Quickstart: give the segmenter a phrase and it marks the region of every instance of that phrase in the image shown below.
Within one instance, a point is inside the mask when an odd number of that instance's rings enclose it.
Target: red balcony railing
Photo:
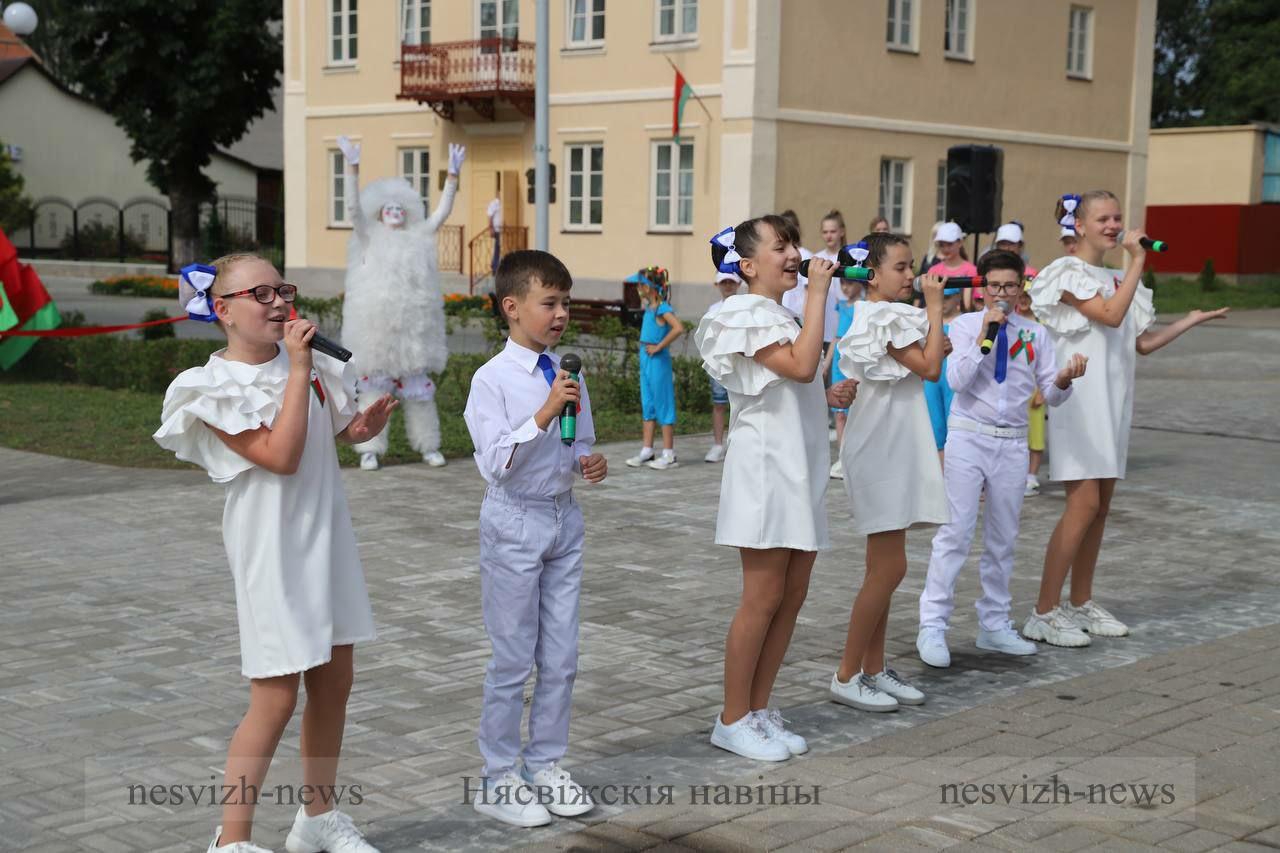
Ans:
[[[486,39],[421,45],[401,45],[401,88],[398,98],[426,103],[446,121],[454,118],[456,105],[461,102],[468,105],[484,118],[495,119],[497,101],[506,100],[524,114],[532,117],[535,80],[534,44],[505,38]]]

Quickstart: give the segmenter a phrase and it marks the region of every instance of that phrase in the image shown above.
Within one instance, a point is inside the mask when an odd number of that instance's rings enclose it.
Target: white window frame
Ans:
[[[327,149],[329,167],[328,172],[328,225],[332,228],[350,228],[353,224],[347,216],[346,195],[346,180],[345,157],[339,148]],[[335,211],[340,211],[340,216],[335,217]]]
[[[431,41],[431,26],[432,0],[400,0],[400,44],[405,45],[429,45]],[[424,12],[427,22],[424,27],[422,21]]]
[[[892,232],[906,235],[910,235],[911,216],[912,160],[888,157],[884,157],[880,159],[879,193],[878,214],[886,218]],[[889,179],[888,193],[891,194],[895,184],[901,187],[901,197],[895,218],[892,197],[886,193],[886,173]],[[894,170],[895,166],[901,166],[901,184],[896,184]]]
[[[519,36],[519,0],[476,0],[475,10],[476,16],[476,30],[478,39],[493,38],[500,38],[518,40]],[[486,37],[483,21],[483,7],[487,4],[492,4],[495,9],[495,26],[492,33]],[[510,2],[515,14],[515,21],[510,23],[506,20],[505,9],[508,2]],[[504,35],[509,29],[515,30],[511,36]]]
[[[1094,13],[1093,7],[1071,5],[1069,12],[1067,43],[1067,59],[1066,68],[1068,77],[1077,79],[1092,80]],[[1083,19],[1083,29],[1076,25]],[[1083,49],[1079,42],[1083,39]]]
[[[919,16],[921,0],[887,0],[886,35],[886,47],[892,51],[918,53]],[[906,39],[902,38],[905,29]]]
[[[947,160],[939,160],[937,166],[937,184],[935,196],[935,221],[941,222],[946,221],[947,175]]]
[[[692,188],[696,177],[695,162],[696,152],[692,141],[676,143],[673,139],[654,140],[651,144],[651,161],[649,195],[649,231],[661,232],[692,233],[694,212],[693,208],[694,194]],[[671,150],[670,191],[667,196],[669,221],[665,223],[658,222],[657,216],[658,200],[658,167],[659,151],[664,148]],[[680,202],[682,197],[680,190],[680,153],[687,148],[690,152],[690,191],[688,195],[689,209],[689,223],[679,223]]]
[[[973,62],[974,55],[975,7],[977,0],[946,0],[946,18],[944,44],[944,51],[946,58]],[[963,44],[961,48],[956,49],[957,33]],[[952,43],[947,47],[947,38]],[[963,28],[959,25],[963,19]]]
[[[698,6],[698,0],[653,0],[654,6],[653,39],[655,43],[660,42],[675,42],[694,41],[698,36],[700,10]],[[662,14],[664,7],[669,8],[672,14],[673,24],[672,32],[667,34],[662,33]],[[694,24],[692,30],[686,30],[684,25],[685,19],[685,12],[688,8],[693,10]]]
[[[397,169],[399,176],[407,181],[419,194],[426,210],[430,211],[430,148],[421,146],[408,146],[397,148]],[[406,169],[406,157],[412,158],[411,162]]]
[[[329,66],[353,66],[357,64],[359,35],[358,28],[358,0],[327,0],[326,16],[328,37],[326,54]],[[335,40],[339,41],[340,55],[335,53]],[[335,30],[335,16],[339,19],[340,32]]]
[[[566,0],[566,21],[565,44],[569,49],[604,47],[607,31],[606,0]],[[582,18],[584,37],[580,39],[574,38],[574,23]],[[594,24],[598,20],[603,31],[600,37],[594,36]],[[582,12],[577,10],[581,4]]]
[[[563,161],[566,173],[564,215],[563,227],[566,231],[589,232],[598,232],[603,230],[603,221],[604,145],[602,141],[569,143],[565,145]],[[600,201],[600,222],[591,222],[590,204],[596,200]],[[575,171],[572,164],[572,155],[576,149],[582,152],[582,169]],[[591,167],[593,149],[600,149],[601,169],[597,171]],[[600,191],[598,195],[591,193],[591,177],[599,175]],[[573,221],[571,210],[575,200],[581,205],[579,221]],[[575,196],[573,190],[573,180],[575,175],[581,177],[581,192]]]

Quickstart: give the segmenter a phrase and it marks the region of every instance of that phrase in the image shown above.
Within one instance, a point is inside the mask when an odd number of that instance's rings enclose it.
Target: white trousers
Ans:
[[[583,562],[584,523],[580,508],[570,491],[555,498],[525,498],[490,486],[482,504],[480,519],[480,571],[483,621],[492,646],[492,656],[486,669],[478,742],[485,763],[484,775],[492,779],[513,768],[520,757],[532,773],[562,759],[568,747],[571,696],[577,670],[579,597]],[[525,684],[536,664],[537,674],[530,711],[527,743],[521,751],[521,725]]]
[[[944,483],[952,521],[940,527],[934,538],[925,587],[919,602],[920,626],[946,629],[954,606],[955,582],[967,558],[975,531],[982,493],[985,485],[984,542],[979,567],[982,596],[975,602],[981,628],[992,631],[1003,627],[1009,617],[1011,600],[1009,588],[1028,465],[1027,438],[999,438],[953,429],[948,432],[944,456]]]
[[[441,438],[434,383],[426,373],[398,380],[381,375],[363,377],[357,384],[360,410],[368,409],[384,394],[391,393],[400,398],[405,419],[406,431],[410,446],[423,455],[439,451]],[[378,456],[386,455],[389,445],[390,424],[368,441],[352,445],[356,453],[373,453]]]

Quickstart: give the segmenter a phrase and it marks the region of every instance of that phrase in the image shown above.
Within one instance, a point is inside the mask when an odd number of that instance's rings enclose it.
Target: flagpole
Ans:
[[[712,116],[705,104],[690,84],[689,89],[694,99],[699,105],[704,112],[709,122],[713,120]],[[664,55],[663,57],[677,74],[683,75],[681,71],[669,57]]]

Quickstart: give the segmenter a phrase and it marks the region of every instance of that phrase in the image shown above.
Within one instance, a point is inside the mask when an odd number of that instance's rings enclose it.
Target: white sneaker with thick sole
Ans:
[[[1036,477],[1029,475],[1026,480],[1026,483],[1024,491],[1024,497],[1036,496],[1040,494],[1040,483]]]
[[[360,469],[368,471],[378,470],[380,466],[378,457],[375,453],[369,452],[360,454]]]
[[[984,629],[979,630],[975,644],[980,649],[1018,656],[1033,655],[1038,651],[1035,644],[1021,637],[1010,619],[1005,625],[998,629],[989,631]]]
[[[216,846],[221,834],[222,826],[217,826],[213,837],[207,849],[207,853],[273,853],[270,849],[259,846],[246,841],[234,842],[221,846]]]
[[[514,826],[527,828],[546,825],[552,822],[551,814],[538,800],[537,794],[514,770],[510,770],[495,779],[486,782],[485,787],[474,797],[473,806],[476,812]]]
[[[801,736],[785,728],[786,721],[779,710],[771,708],[752,712],[760,725],[770,737],[782,742],[793,756],[801,755],[807,752],[809,748],[806,740]]]
[[[635,456],[628,458],[624,463],[629,467],[640,467],[650,460],[654,459],[654,452],[652,448],[644,448]]]
[[[532,774],[526,768],[522,770],[522,777],[536,793],[538,799],[551,814],[562,817],[572,817],[584,814],[592,810],[596,805],[585,789],[572,780],[568,771],[554,763]]]
[[[423,460],[426,464],[432,467],[442,467],[446,465],[447,460],[439,451],[434,451],[423,455]]]
[[[760,725],[754,715],[748,713],[733,724],[725,725],[718,714],[711,738],[712,745],[753,760],[778,762],[791,758],[792,754],[784,742],[770,736]]]
[[[838,677],[838,673],[833,674],[830,689],[830,696],[836,702],[870,712],[887,712],[896,711],[899,706],[898,700],[891,695],[879,689],[870,677],[860,672],[847,682],[841,682]]]
[[[833,479],[843,480],[845,477],[841,461],[837,460],[831,467],[829,473],[830,478]]]
[[[924,704],[926,697],[924,693],[901,678],[892,668],[886,667],[883,671],[871,677],[872,682],[877,689],[890,695],[903,705],[920,705]]]
[[[717,463],[722,462],[725,458],[726,451],[723,445],[716,444],[712,446],[704,457],[704,461],[708,463]]]
[[[951,659],[946,640],[946,633],[944,629],[935,627],[921,627],[919,630],[916,645],[921,660],[927,665],[937,668],[948,668],[951,664]]]
[[[1129,634],[1129,628],[1103,607],[1090,600],[1079,607],[1067,603],[1062,605],[1059,609],[1083,631],[1091,635],[1103,637],[1123,637]]]
[[[1075,621],[1062,612],[1060,608],[1055,608],[1044,615],[1033,611],[1022,628],[1022,635],[1028,639],[1062,647],[1075,648],[1088,646],[1091,642],[1089,636],[1079,629]]]
[[[285,846],[288,853],[380,853],[377,849],[367,842],[350,817],[337,809],[312,817],[307,816],[304,809],[300,808],[295,818],[293,826],[286,839]]]
[[[678,467],[679,464],[675,455],[669,455],[663,454],[645,463],[646,466],[655,470],[666,470]]]

